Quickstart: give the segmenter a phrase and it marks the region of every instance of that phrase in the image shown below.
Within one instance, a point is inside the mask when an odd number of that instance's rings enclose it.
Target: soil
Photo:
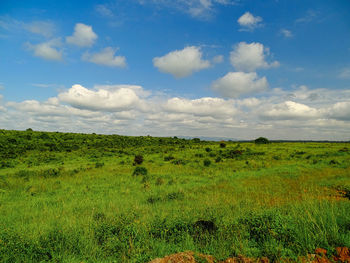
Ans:
[[[196,253],[191,251],[187,251],[170,255],[163,258],[157,258],[148,263],[269,263],[269,259],[265,257],[259,258],[250,258],[242,256],[235,257],[231,258],[221,261],[216,260],[213,256]],[[345,247],[337,247],[335,255],[331,256],[327,254],[327,250],[321,248],[317,248],[314,254],[309,254],[305,257],[300,257],[298,262],[309,263],[332,263],[336,262],[343,263],[350,263],[350,253],[349,248]],[[284,259],[279,262],[286,262],[290,263],[295,261]]]

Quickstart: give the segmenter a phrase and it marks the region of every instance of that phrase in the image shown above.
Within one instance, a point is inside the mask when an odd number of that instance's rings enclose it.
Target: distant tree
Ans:
[[[194,143],[200,143],[200,138],[194,138],[192,139]]]
[[[260,137],[256,139],[255,140],[255,144],[268,144],[269,142],[270,141],[266,138],[264,137]]]
[[[31,128],[26,129],[27,132],[32,132],[34,130]]]

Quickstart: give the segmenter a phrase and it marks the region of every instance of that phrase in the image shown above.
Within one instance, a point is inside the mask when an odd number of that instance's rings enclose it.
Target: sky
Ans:
[[[0,0],[0,128],[4,129],[73,132],[131,135],[213,137],[240,139],[254,139],[261,136],[271,139],[302,140],[350,140],[350,1],[346,0],[265,0],[118,0],[94,1]]]

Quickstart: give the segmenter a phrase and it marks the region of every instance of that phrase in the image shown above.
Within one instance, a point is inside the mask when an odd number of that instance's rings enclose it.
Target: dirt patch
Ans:
[[[259,258],[250,258],[242,256],[235,257],[231,258],[221,261],[216,260],[213,256],[196,253],[191,251],[187,251],[170,255],[163,258],[157,258],[148,263],[269,263],[269,259],[265,257]],[[321,248],[317,248],[314,254],[309,254],[305,257],[300,257],[298,261],[286,259],[281,260],[281,262],[286,262],[290,263],[294,262],[313,263],[332,263],[337,262],[346,263],[350,263],[350,253],[349,248],[345,247],[336,247],[336,255],[331,256],[327,254],[327,250]]]

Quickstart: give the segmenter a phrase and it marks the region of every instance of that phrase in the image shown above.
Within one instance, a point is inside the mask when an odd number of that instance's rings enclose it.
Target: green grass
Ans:
[[[283,257],[294,258],[312,252],[319,246],[332,252],[336,246],[350,246],[350,200],[345,196],[350,187],[350,158],[349,143],[277,143],[263,144],[226,142],[226,148],[221,148],[219,142],[203,142],[171,138],[133,137],[50,133],[0,131],[0,236],[0,262],[144,262],[173,253],[190,250],[223,259],[240,254],[251,257],[268,256],[272,261]],[[140,165],[134,164],[135,155],[142,155],[144,160]],[[204,221],[215,227],[208,229],[197,221]]]

